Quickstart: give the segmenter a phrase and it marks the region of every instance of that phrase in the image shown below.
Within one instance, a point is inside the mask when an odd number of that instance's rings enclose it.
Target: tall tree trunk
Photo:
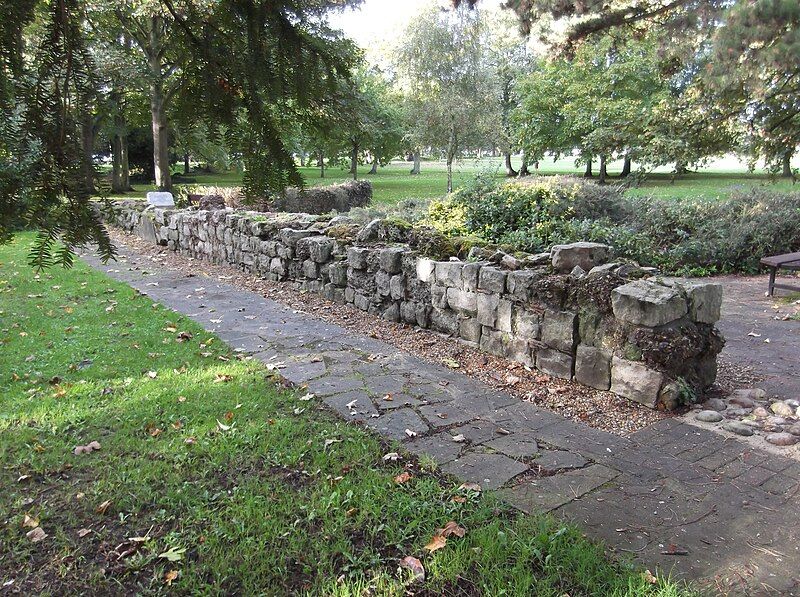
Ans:
[[[321,178],[325,178],[325,170],[324,157],[324,153],[322,149],[318,149],[318,165],[320,168],[320,176]]]
[[[457,138],[454,124],[451,124],[450,134],[447,151],[447,193],[453,193],[452,172],[452,166],[456,152],[457,142]]]
[[[130,184],[129,154],[128,147],[128,140],[127,135],[122,135],[120,144],[121,152],[121,174],[120,183],[121,187],[125,192],[133,190]]]
[[[421,169],[420,150],[415,149],[413,153],[413,166],[410,172],[411,175],[416,175],[420,174]]]
[[[299,153],[300,163],[300,167],[305,167],[306,163],[306,152],[304,151],[300,151]]]
[[[356,142],[352,142],[351,157],[351,164],[350,171],[353,176],[353,180],[357,180],[358,153],[359,146]]]
[[[155,182],[156,187],[160,190],[169,191],[172,186],[169,159],[167,123],[163,82],[160,78],[154,77],[151,86],[151,107],[153,142]],[[151,60],[151,68],[158,68],[160,74],[160,64],[153,65]]]
[[[793,150],[789,150],[782,156],[782,177],[787,178],[793,178],[793,172],[791,166],[791,159],[793,154]]]
[[[592,159],[588,157],[586,164],[586,166],[584,176],[586,178],[590,178],[593,176],[592,167]]]
[[[522,163],[518,173],[518,177],[529,176],[530,174],[528,163],[528,159],[527,155],[524,151],[522,154]]]
[[[184,175],[189,175],[190,173],[190,156],[188,152],[184,152]]]
[[[113,135],[112,144],[112,179],[111,188],[113,193],[123,193],[127,191],[122,182],[122,137],[117,133]]]
[[[506,177],[516,177],[519,173],[513,169],[511,158],[511,152],[505,152],[504,157],[506,173]]]
[[[93,154],[95,138],[95,134],[94,119],[91,115],[87,115],[81,124],[82,142],[82,148],[85,158],[82,168],[84,180],[87,189],[93,192],[95,191],[94,179],[95,173],[93,159]]]
[[[607,160],[604,154],[600,156],[599,177],[598,184],[602,185],[606,184],[607,172]]]
[[[371,175],[377,174],[378,170],[378,163],[377,152],[373,157],[372,165],[369,174],[373,174]]]
[[[675,169],[675,174],[678,175],[683,175],[687,173],[688,173],[688,169],[685,163],[683,162],[676,162]]]
[[[627,153],[624,158],[623,168],[619,176],[622,178],[628,177],[631,173],[632,162],[631,158]]]

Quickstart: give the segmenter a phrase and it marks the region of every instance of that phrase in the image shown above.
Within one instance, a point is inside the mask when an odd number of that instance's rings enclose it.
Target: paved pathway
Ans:
[[[800,321],[785,321],[782,317],[794,312],[794,307],[765,296],[768,275],[743,277],[739,276],[725,276],[716,279],[724,285],[724,298],[721,321],[717,324],[727,342],[721,357],[732,363],[747,365],[758,375],[764,379],[756,384],[766,390],[770,397],[800,399]],[[789,295],[786,291],[776,290],[778,297]],[[786,283],[798,284],[797,279],[786,278]]]
[[[360,422],[416,454],[432,456],[446,472],[498,491],[509,503],[526,512],[547,510],[580,523],[591,537],[605,540],[615,551],[633,556],[650,568],[708,582],[737,594],[800,594],[800,515],[795,506],[800,485],[800,463],[762,452],[698,427],[668,419],[626,438],[595,430],[500,392],[446,368],[428,363],[382,342],[315,319],[260,296],[208,278],[186,276],[119,247],[128,257],[106,267],[87,255],[87,262],[147,294],[153,299],[192,318],[235,348],[268,363],[283,362],[282,375],[297,384],[307,383],[310,390],[346,419]]]

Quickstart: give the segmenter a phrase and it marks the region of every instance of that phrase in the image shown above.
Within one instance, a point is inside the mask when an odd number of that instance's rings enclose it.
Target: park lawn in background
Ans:
[[[669,167],[652,173],[639,185],[628,189],[629,194],[684,199],[714,199],[726,197],[735,190],[764,185],[776,191],[786,191],[794,188],[791,180],[776,178],[760,172],[751,173],[731,160],[726,160],[703,171],[693,172],[677,177],[669,173]],[[426,199],[443,197],[446,193],[447,183],[446,168],[443,162],[423,160],[420,175],[410,175],[411,163],[395,161],[378,169],[378,174],[368,174],[369,166],[360,166],[359,178],[371,181],[373,185],[373,205],[393,205],[404,199]],[[487,157],[482,159],[464,158],[454,168],[454,188],[461,186],[471,181],[477,173],[488,173],[500,180],[505,178],[500,158]],[[327,166],[324,178],[320,178],[320,168],[304,167],[299,170],[310,187],[345,182],[353,177],[340,166]],[[193,184],[215,186],[236,186],[241,184],[241,174],[233,172],[214,174],[193,172],[188,178],[196,180]],[[574,158],[562,158],[557,161],[545,160],[540,164],[539,175],[582,175],[583,169],[575,167]],[[143,197],[152,186],[133,184],[137,191],[124,195],[114,195],[114,197]],[[614,178],[623,164],[614,162],[609,165],[609,184],[621,183],[620,179]],[[514,158],[514,168],[519,168],[519,158]]]
[[[301,389],[285,390],[262,364],[238,357],[198,325],[80,262],[71,270],[54,269],[37,274],[25,264],[33,235],[21,234],[0,250],[0,496],[0,583],[27,594],[131,593],[250,594],[402,595],[406,588],[435,594],[606,595],[676,595],[688,592],[684,586],[653,578],[628,565],[611,563],[579,530],[548,517],[517,515],[489,495],[463,489],[424,462],[383,460],[396,446],[387,446],[362,428],[338,420]],[[467,530],[463,539],[451,535],[445,547],[429,554],[424,548],[436,531],[451,520]],[[410,571],[397,569],[405,555],[419,558],[427,573],[426,585],[413,584]],[[101,449],[76,455],[73,450],[97,441]]]

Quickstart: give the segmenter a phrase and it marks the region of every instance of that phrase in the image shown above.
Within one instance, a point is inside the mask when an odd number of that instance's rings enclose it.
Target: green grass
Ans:
[[[72,271],[52,270],[37,275],[24,263],[33,237],[25,233],[0,250],[0,496],[0,581],[25,594],[107,594],[116,593],[249,594],[402,595],[407,588],[429,594],[610,595],[679,595],[687,589],[665,580],[651,585],[636,568],[607,561],[601,548],[585,539],[579,530],[548,517],[516,515],[489,495],[459,490],[457,483],[408,458],[388,463],[381,458],[391,448],[363,429],[338,420],[300,390],[285,390],[259,363],[237,359],[224,344],[188,320],[79,262]],[[452,519],[466,528],[466,536],[429,555],[423,548],[435,530]],[[419,556],[427,571],[426,584],[410,586],[410,573],[397,569],[400,557]],[[28,514],[48,536],[38,543],[28,540],[23,522]],[[101,450],[74,456],[74,447],[100,441]],[[414,477],[400,486],[392,479],[404,470]],[[189,341],[177,342],[180,331],[194,335]],[[169,573],[176,576],[170,588],[165,584]]]
[[[715,199],[726,196],[735,189],[764,185],[777,190],[789,190],[795,188],[790,180],[775,178],[760,172],[749,173],[742,165],[729,159],[717,162],[702,171],[675,177],[665,167],[650,174],[642,184],[629,190],[631,194],[663,197]],[[373,203],[378,204],[393,204],[407,198],[435,198],[443,196],[446,191],[446,168],[442,162],[423,162],[421,175],[409,175],[411,164],[397,161],[379,169],[376,175],[369,175],[367,166],[361,166],[359,177],[369,180],[374,184]],[[500,158],[485,158],[478,160],[472,158],[461,160],[454,169],[454,187],[462,186],[480,172],[492,172],[499,180],[504,178]],[[323,180],[318,168],[305,167],[300,170],[309,186],[330,184],[350,180],[350,175],[340,166],[327,167]],[[196,179],[196,184],[220,186],[238,186],[241,182],[241,175],[234,172],[216,174],[192,173],[190,177]],[[582,174],[582,169],[575,167],[573,158],[542,162],[539,172],[543,175],[562,174]],[[127,196],[142,197],[153,188],[145,185],[134,185],[137,190]],[[612,179],[621,168],[621,163],[612,163],[609,168]],[[514,166],[519,167],[519,159],[514,159]]]

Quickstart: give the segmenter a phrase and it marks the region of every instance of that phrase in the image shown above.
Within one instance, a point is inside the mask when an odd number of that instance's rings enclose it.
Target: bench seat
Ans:
[[[780,269],[784,269],[794,271],[800,271],[800,252],[765,257],[760,260],[761,264],[769,268],[770,272],[768,291],[768,296],[773,296],[775,288],[793,291],[800,291],[800,286],[794,286],[786,284],[780,284],[775,282],[776,273]]]

